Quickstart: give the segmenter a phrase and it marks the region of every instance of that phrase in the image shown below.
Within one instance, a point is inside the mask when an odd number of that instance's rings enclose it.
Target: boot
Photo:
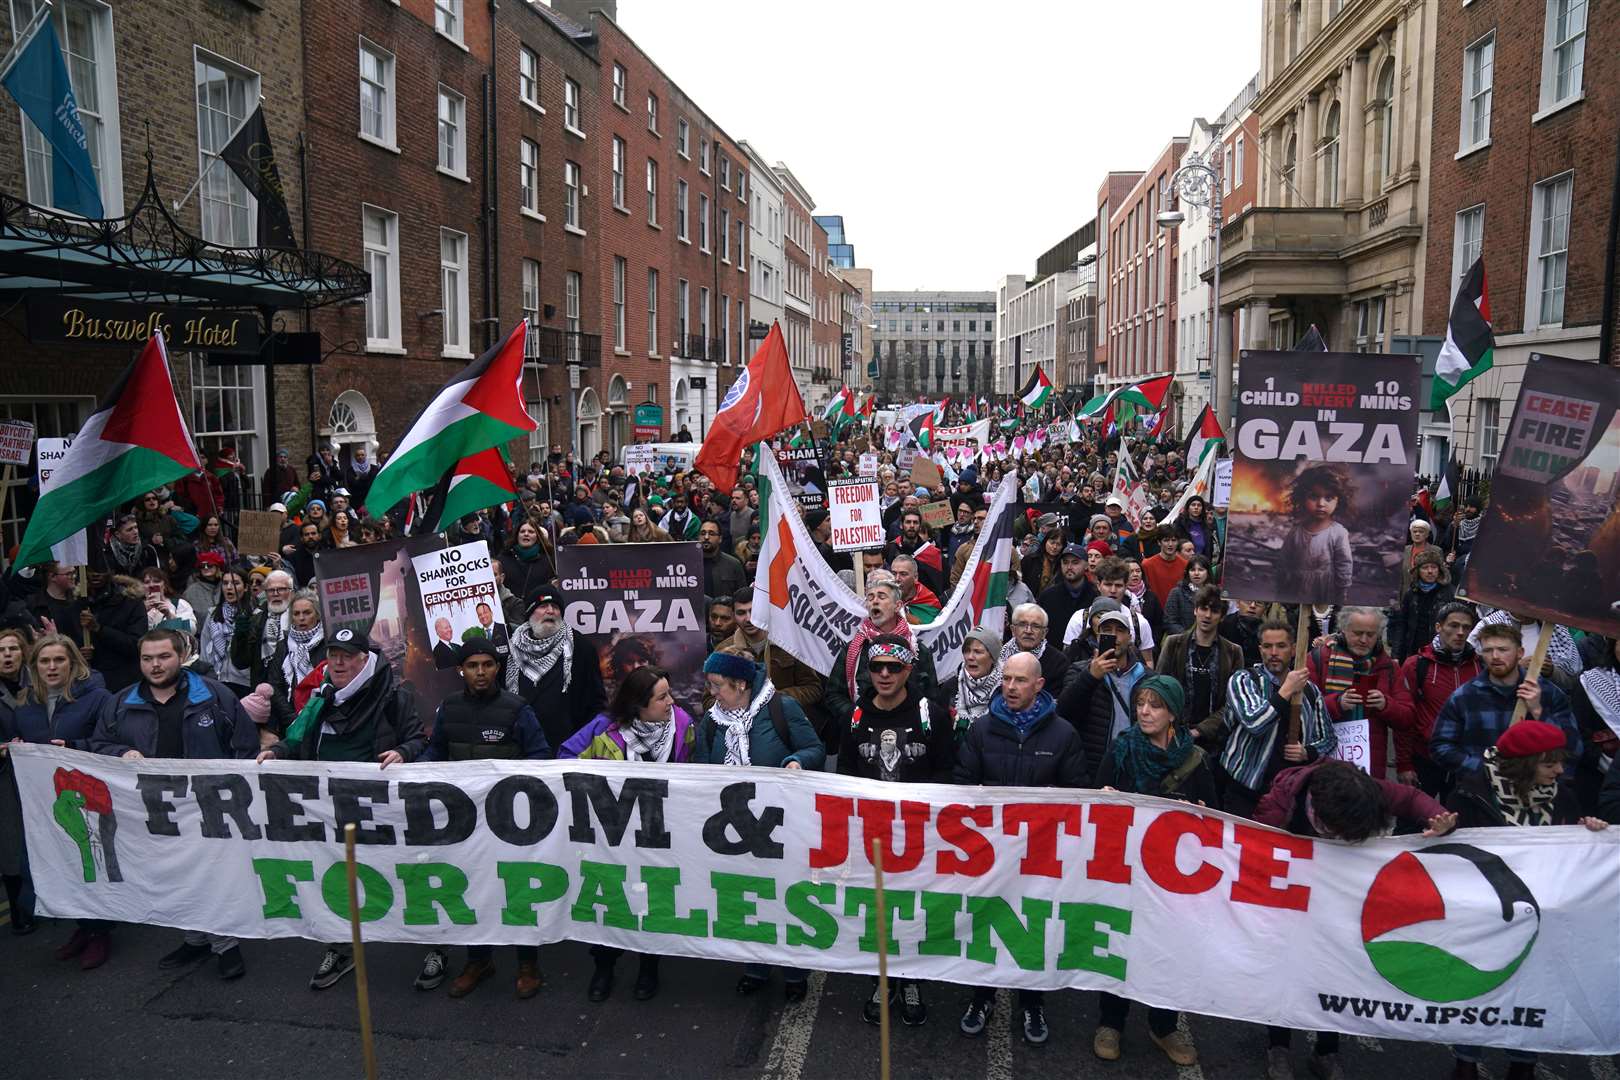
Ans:
[[[522,1001],[534,997],[540,990],[542,983],[537,964],[530,962],[520,962],[515,983],[515,996]]]
[[[594,1003],[604,1002],[611,994],[614,982],[614,959],[597,957],[595,968],[588,985],[588,1000]]]
[[[492,960],[488,959],[469,960],[461,973],[452,983],[448,995],[453,998],[461,998],[471,993],[481,982],[495,974],[495,968]]]
[[[105,963],[110,953],[110,935],[105,931],[101,931],[90,934],[79,957],[81,970],[92,970]]]
[[[633,987],[634,1000],[645,1001],[655,997],[659,988],[659,955],[642,954],[639,965],[638,974]]]

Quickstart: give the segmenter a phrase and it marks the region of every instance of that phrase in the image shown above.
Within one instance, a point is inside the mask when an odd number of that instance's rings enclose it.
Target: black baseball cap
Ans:
[[[326,641],[327,651],[337,650],[357,654],[368,652],[371,648],[371,644],[367,635],[364,630],[346,627],[339,630]]]

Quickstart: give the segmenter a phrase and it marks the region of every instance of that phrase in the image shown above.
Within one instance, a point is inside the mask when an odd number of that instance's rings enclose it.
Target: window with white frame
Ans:
[[[1322,192],[1322,205],[1330,207],[1337,205],[1339,200],[1340,120],[1340,107],[1335,101],[1329,108],[1322,135],[1323,141],[1320,153],[1323,179]]]
[[[435,27],[438,32],[459,43],[463,40],[463,16],[462,0],[435,0]]]
[[[723,154],[719,156],[719,185],[724,190],[730,191],[730,160]]]
[[[1547,0],[1546,19],[1542,56],[1540,110],[1544,112],[1577,99],[1582,95],[1584,67],[1584,50],[1587,22],[1588,0]]]
[[[1492,99],[1495,35],[1494,30],[1465,49],[1462,85],[1462,107],[1459,152],[1466,151],[1489,142]]]
[[[191,393],[190,421],[193,438],[235,442],[241,459],[251,470],[255,457],[250,450],[257,441],[256,401],[261,383],[253,365],[241,364],[218,365],[209,363],[205,354],[192,351],[190,355]],[[269,499],[278,498],[281,492],[267,493]]]
[[[736,236],[735,262],[740,271],[745,265],[745,241],[747,226],[746,221],[740,219],[737,223]]]
[[[564,124],[573,134],[584,136],[580,99],[580,84],[571,78],[564,78]]]
[[[1380,174],[1384,179],[1393,177],[1395,169],[1395,128],[1396,122],[1395,99],[1395,61],[1389,58],[1382,66],[1377,85],[1376,105],[1379,122]]]
[[[710,175],[710,156],[711,146],[709,140],[705,137],[699,141],[699,171],[705,175]]]
[[[571,363],[579,363],[583,357],[580,342],[580,334],[582,326],[582,275],[575,271],[570,271],[565,274],[565,329],[568,334],[566,350],[566,360]]]
[[[685,279],[679,279],[677,285],[677,313],[681,353],[686,354],[686,341],[689,331],[690,289],[689,282]]]
[[[626,292],[627,260],[622,257],[613,257],[612,273],[614,332],[614,347],[621,350],[627,347]]]
[[[1385,298],[1381,296],[1356,302],[1354,307],[1356,320],[1355,351],[1363,353],[1380,352],[1384,329],[1385,307]]]
[[[730,335],[731,327],[730,300],[729,295],[722,295],[720,303],[721,331],[722,350],[720,358],[726,363],[731,363]]]
[[[730,263],[731,215],[729,209],[722,208],[720,212],[720,256],[722,263]]]
[[[522,299],[523,314],[528,320],[529,327],[525,345],[525,359],[536,360],[539,356],[539,334],[541,307],[540,294],[541,264],[536,260],[524,258],[521,265]]]
[[[581,228],[580,191],[581,182],[579,164],[568,160],[564,165],[565,205],[564,223],[566,227],[577,229]]]
[[[470,342],[468,297],[469,293],[468,268],[468,244],[466,234],[447,229],[441,229],[441,298],[443,330],[443,355],[469,355]]]
[[[615,136],[612,141],[612,191],[613,205],[618,209],[626,209],[625,200],[625,167],[626,145],[623,139]]]
[[[386,210],[370,206],[362,206],[364,267],[370,277],[370,290],[366,303],[367,348],[399,348],[401,344],[398,216]]]
[[[655,134],[658,134],[658,112],[659,104],[658,99],[654,94],[648,93],[647,100],[648,128]]]
[[[690,127],[688,121],[684,118],[679,118],[677,122],[677,135],[676,148],[678,153],[684,158],[690,159]]]
[[[1452,270],[1452,293],[1480,255],[1483,239],[1484,203],[1458,212],[1455,217]]]
[[[361,37],[359,44],[359,80],[360,136],[391,148],[396,147],[395,126],[395,59],[393,54]]]
[[[440,84],[438,88],[438,168],[463,179],[466,175],[466,102],[463,96]]]
[[[1233,186],[1242,186],[1244,174],[1245,138],[1241,131],[1237,136],[1235,142],[1235,151],[1233,169]]]
[[[656,226],[658,222],[658,165],[654,159],[648,158],[646,164],[646,190],[647,220],[648,224]]]
[[[710,223],[709,200],[707,195],[699,193],[698,200],[699,248],[706,253],[710,250]]]
[[[626,70],[622,65],[615,63],[612,67],[612,101],[621,108],[627,108],[627,75]]]
[[[78,0],[57,0],[51,16],[58,34],[105,215],[110,218],[123,214],[123,197],[119,145],[118,94],[112,10],[107,4]],[[18,110],[22,128],[27,199],[37,206],[54,207],[53,186],[54,151],[36,126]],[[11,0],[13,35],[31,21],[45,0]]]
[[[256,229],[256,202],[235,172],[217,160],[219,153],[258,104],[259,75],[197,48],[194,63],[197,102],[200,184],[198,189],[203,238],[210,243],[235,247],[253,246]]]
[[[1228,144],[1223,150],[1222,188],[1223,194],[1229,195],[1232,191],[1234,168],[1234,148]]]
[[[659,283],[659,271],[655,268],[649,268],[647,272],[647,324],[648,354],[656,356],[659,351],[658,313]]]
[[[1531,223],[1529,282],[1525,320],[1527,328],[1563,325],[1570,211],[1573,188],[1573,173],[1569,172],[1539,183],[1534,187]]]
[[[676,196],[676,219],[677,239],[684,241],[689,241],[688,223],[688,186],[685,180],[677,179]]]
[[[520,188],[521,210],[538,215],[539,211],[539,168],[540,158],[539,145],[532,140],[525,138],[520,140]]]
[[[1483,472],[1493,469],[1499,455],[1501,442],[1500,400],[1490,398],[1478,398],[1475,403],[1475,412],[1478,422],[1480,434],[1476,455],[1478,466]]]
[[[540,62],[538,54],[533,50],[525,46],[520,46],[519,55],[519,82],[520,98],[525,104],[540,108]]]

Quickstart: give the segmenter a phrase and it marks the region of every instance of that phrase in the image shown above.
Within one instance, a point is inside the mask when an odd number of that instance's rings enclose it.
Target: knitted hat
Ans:
[[[261,565],[253,568],[249,573],[249,578],[267,578],[272,571],[270,567],[265,565]]]
[[[241,698],[240,703],[244,711],[255,724],[262,725],[268,722],[271,708],[272,687],[267,683],[259,683],[253,692]]]
[[[965,633],[964,644],[968,640],[976,640],[989,652],[992,657],[999,657],[1002,647],[1002,640],[997,634],[985,627],[976,627]]]
[[[198,554],[196,560],[197,566],[210,565],[223,568],[226,563],[225,557],[221,552],[214,550],[207,550]]]
[[[1087,553],[1094,550],[1097,551],[1105,558],[1112,554],[1112,549],[1106,541],[1098,540],[1092,540],[1086,546]]]
[[[1112,521],[1106,514],[1100,513],[1091,516],[1088,522],[1088,530],[1100,523],[1112,529]]]
[[[713,674],[749,683],[753,681],[756,671],[755,662],[750,658],[722,652],[714,652],[709,655],[703,666],[704,674]]]
[[[1136,696],[1145,690],[1150,690],[1160,698],[1171,712],[1173,721],[1180,721],[1185,703],[1184,689],[1176,679],[1164,674],[1154,674],[1140,680],[1132,689],[1132,703],[1134,708]]]
[[[501,658],[496,642],[486,637],[480,636],[471,639],[465,640],[459,649],[459,662],[464,663],[474,655],[484,655],[499,663]]]
[[[1556,725],[1541,721],[1525,719],[1508,727],[1497,740],[1495,745],[1500,756],[1507,757],[1530,757],[1554,750],[1566,749],[1567,743],[1565,732]]]

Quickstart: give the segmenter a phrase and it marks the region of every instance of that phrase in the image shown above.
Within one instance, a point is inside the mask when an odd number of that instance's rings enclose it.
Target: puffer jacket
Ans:
[[[1402,663],[1394,697],[1399,699],[1401,708],[1410,712],[1412,719],[1408,727],[1395,733],[1396,768],[1400,773],[1413,771],[1415,758],[1430,758],[1429,744],[1436,718],[1447,700],[1458,687],[1472,681],[1484,671],[1483,665],[1471,647],[1465,650],[1466,656],[1458,663],[1439,659],[1430,641]]]
[[[1116,703],[1114,697],[1115,689],[1128,705],[1135,683],[1149,673],[1139,661],[1123,672],[1117,670],[1112,677],[1097,678],[1091,674],[1089,660],[1075,660],[1070,670],[1070,676],[1056,703],[1056,711],[1076,732],[1083,746],[1085,758],[1089,765],[1086,775],[1086,786],[1095,786],[1096,773],[1107,755],[1112,739]]]
[[[561,746],[556,755],[558,759],[626,760],[626,741],[618,726],[607,713],[601,713],[577,731]],[[695,740],[697,726],[687,712],[677,705],[673,710],[674,733],[670,763],[681,763],[690,760]]]
[[[1046,710],[1023,737],[1006,717],[1006,707],[1000,690],[991,697],[990,711],[972,724],[959,746],[952,778],[956,784],[1082,788],[1089,785],[1091,776],[1084,744],[1072,725],[1058,714],[1050,695],[1043,690],[1036,700]]]
[[[88,678],[77,681],[71,686],[72,700],[60,699],[50,716],[45,705],[29,700],[20,704],[8,724],[0,712],[0,742],[19,738],[29,743],[47,743],[61,739],[68,748],[88,751],[100,712],[112,694],[106,690],[101,674],[92,672]]]

